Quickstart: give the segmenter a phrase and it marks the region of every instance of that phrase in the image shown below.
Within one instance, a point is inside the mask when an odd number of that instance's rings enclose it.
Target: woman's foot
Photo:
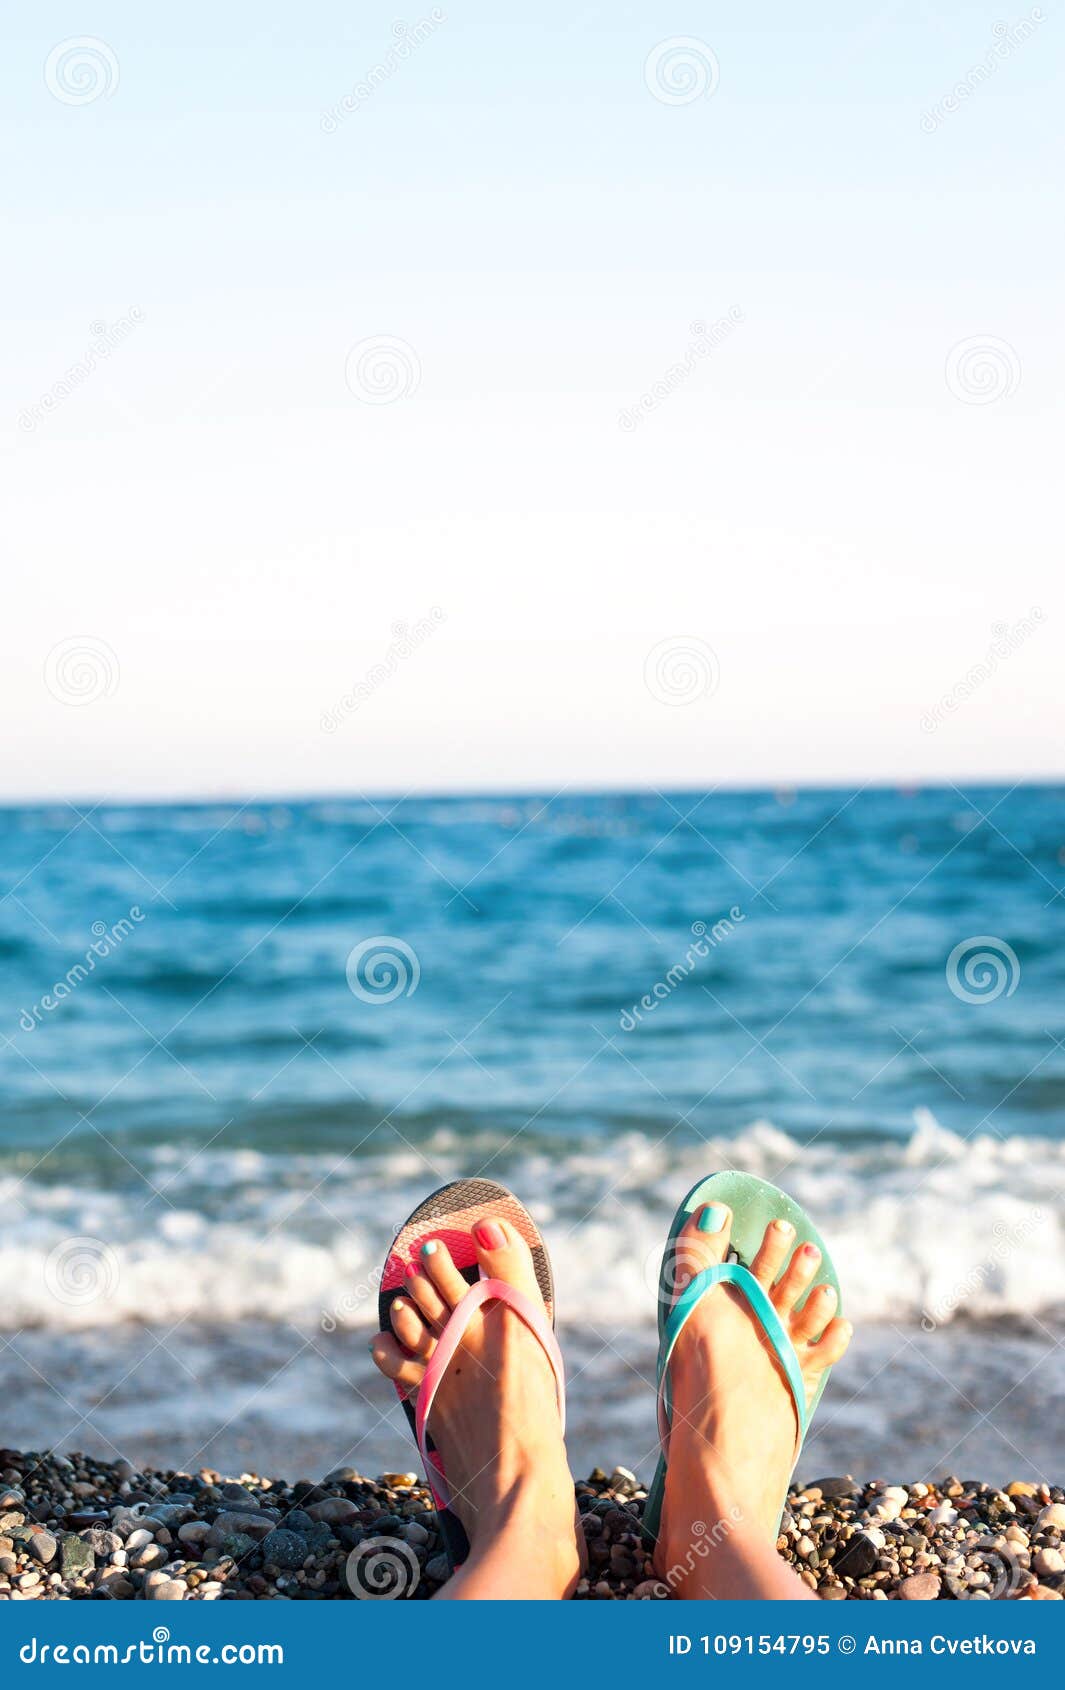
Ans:
[[[769,1342],[741,1293],[721,1285],[703,1299],[684,1327],[670,1361],[673,1414],[656,1568],[677,1595],[754,1594],[728,1588],[736,1556],[719,1552],[727,1539],[775,1546],[780,1512],[794,1463],[798,1429],[792,1394]],[[829,1285],[820,1285],[796,1308],[821,1268],[820,1252],[810,1243],[794,1249],[795,1229],[780,1219],[769,1225],[750,1269],[768,1294],[796,1349],[809,1402],[825,1370],[841,1358],[851,1340],[851,1325],[836,1315],[836,1294]],[[674,1278],[678,1295],[694,1275],[726,1258],[732,1214],[724,1205],[710,1203],[691,1216],[676,1241]],[[774,1593],[785,1595],[803,1594],[802,1586]],[[794,1584],[793,1575],[779,1562],[781,1572]]]
[[[574,1488],[561,1433],[554,1374],[542,1347],[523,1321],[507,1307],[495,1302],[476,1312],[441,1382],[432,1407],[429,1430],[444,1467],[453,1508],[471,1541],[471,1557],[442,1595],[559,1597],[571,1594],[581,1572]],[[376,1366],[414,1398],[439,1334],[469,1287],[442,1240],[423,1243],[417,1269],[409,1266],[406,1292],[391,1303],[392,1332],[379,1334],[371,1346]],[[472,1233],[478,1261],[487,1276],[506,1281],[543,1307],[529,1249],[519,1233],[505,1220],[480,1221]]]

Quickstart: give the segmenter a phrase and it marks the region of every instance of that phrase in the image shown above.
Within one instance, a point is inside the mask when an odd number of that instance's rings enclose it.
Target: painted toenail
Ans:
[[[431,1256],[437,1252],[439,1248],[439,1241],[431,1239],[423,1243],[421,1247],[422,1254],[426,1256]]]
[[[820,1252],[815,1244],[811,1243],[806,1243],[803,1247],[803,1254],[809,1258],[814,1258],[819,1257]]]
[[[417,1265],[413,1263],[408,1263],[405,1268],[405,1276],[409,1279],[416,1277],[419,1271]]]
[[[707,1233],[719,1233],[725,1225],[728,1218],[728,1210],[721,1204],[710,1204],[705,1207],[698,1217],[697,1227],[700,1232]]]
[[[775,1229],[786,1235],[792,1233],[794,1229],[788,1221],[782,1218],[777,1218],[773,1223]]]
[[[493,1221],[478,1223],[474,1229],[474,1237],[481,1249],[492,1250],[503,1248],[507,1241],[506,1236],[501,1226]]]

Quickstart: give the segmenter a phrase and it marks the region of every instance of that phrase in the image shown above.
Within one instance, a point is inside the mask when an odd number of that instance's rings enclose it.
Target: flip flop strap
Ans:
[[[544,1309],[507,1281],[485,1278],[474,1284],[453,1310],[429,1361],[419,1390],[415,1411],[415,1432],[430,1488],[439,1510],[450,1507],[450,1497],[442,1464],[438,1454],[428,1448],[428,1423],[437,1391],[475,1313],[488,1302],[500,1302],[516,1313],[537,1339],[546,1354],[554,1374],[558,1407],[563,1435],[565,1431],[565,1381],[562,1355]]]
[[[737,1262],[726,1262],[709,1267],[694,1277],[672,1308],[665,1322],[658,1364],[658,1426],[662,1451],[667,1457],[672,1418],[672,1396],[669,1377],[669,1362],[682,1330],[704,1296],[719,1284],[731,1285],[742,1293],[776,1353],[793,1398],[799,1429],[796,1453],[804,1440],[807,1428],[806,1391],[796,1351],[768,1295],[748,1268]]]

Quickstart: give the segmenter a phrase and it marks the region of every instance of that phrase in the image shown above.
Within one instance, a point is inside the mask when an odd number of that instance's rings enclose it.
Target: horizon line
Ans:
[[[850,791],[907,793],[961,791],[965,787],[989,790],[1065,786],[1065,772],[993,776],[877,777],[862,781],[841,777],[818,780],[784,779],[753,783],[729,780],[712,785],[690,782],[657,786],[645,782],[626,786],[565,783],[552,792],[544,786],[523,785],[494,787],[383,789],[327,789],[298,792],[284,789],[254,792],[229,788],[216,792],[97,796],[91,794],[0,797],[0,812],[89,805],[93,812],[109,808],[191,808],[230,805],[246,808],[256,804],[298,807],[326,802],[405,802],[411,799],[436,802],[539,798],[551,803],[565,795],[596,798],[677,795],[768,795]]]

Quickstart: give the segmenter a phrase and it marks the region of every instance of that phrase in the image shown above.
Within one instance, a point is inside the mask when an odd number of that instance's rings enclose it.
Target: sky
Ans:
[[[45,1],[5,21],[0,110],[9,259],[3,275],[7,566],[0,799],[194,796],[1049,778],[1064,773],[1060,527],[1062,17],[1058,4],[1013,12],[974,4],[793,5],[545,4],[520,11],[464,0],[421,9],[333,3],[188,5],[175,12],[114,0]]]

